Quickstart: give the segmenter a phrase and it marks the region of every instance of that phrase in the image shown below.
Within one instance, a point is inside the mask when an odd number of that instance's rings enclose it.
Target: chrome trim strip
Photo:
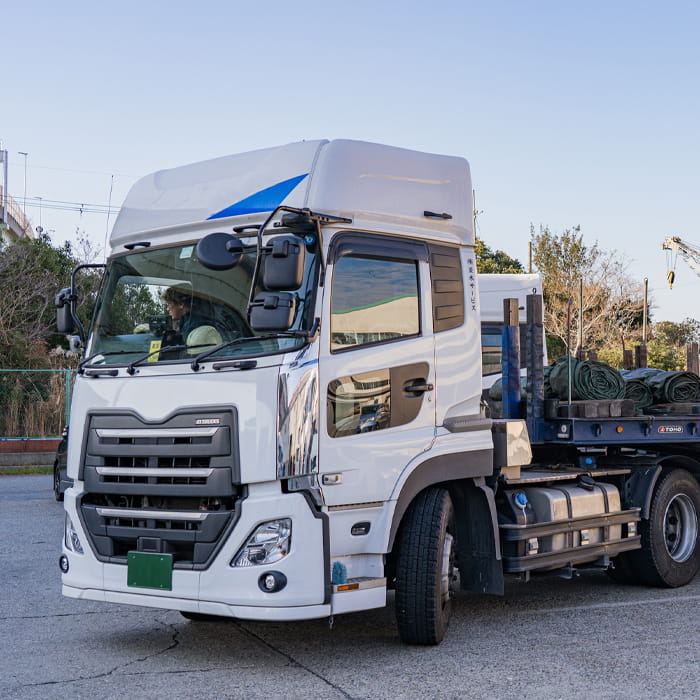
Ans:
[[[144,429],[115,429],[95,428],[96,435],[100,438],[162,438],[195,437],[212,437],[220,427],[213,427],[211,428],[166,428],[160,429],[156,428]]]
[[[102,508],[98,507],[96,510],[99,516],[106,517],[160,520],[177,520],[202,522],[208,517],[208,513],[173,511],[163,511],[132,509],[108,508]]]
[[[314,359],[306,365],[280,373],[278,383],[277,430],[277,479],[304,476],[318,472],[319,389],[318,360]]]
[[[213,472],[214,468],[165,468],[111,467],[95,467],[96,471],[99,475],[110,476],[136,476],[159,477],[209,477]]]
[[[338,505],[329,507],[329,511],[352,510],[358,509],[375,508],[383,507],[385,502],[379,501],[375,502],[371,502],[354,504]]]

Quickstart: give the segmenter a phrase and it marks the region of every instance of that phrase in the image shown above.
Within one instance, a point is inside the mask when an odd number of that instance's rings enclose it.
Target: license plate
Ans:
[[[163,590],[172,590],[173,554],[165,554],[131,551],[128,555],[127,586],[132,587],[149,588]]]

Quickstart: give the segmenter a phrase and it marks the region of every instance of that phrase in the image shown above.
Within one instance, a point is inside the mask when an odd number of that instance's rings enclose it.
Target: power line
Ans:
[[[119,207],[114,207],[109,204],[108,205],[91,203],[73,202],[58,200],[52,200],[43,198],[39,201],[35,202],[28,198],[27,201],[27,207],[33,207],[43,209],[70,211],[77,211],[81,213],[98,213],[111,215],[119,212]]]

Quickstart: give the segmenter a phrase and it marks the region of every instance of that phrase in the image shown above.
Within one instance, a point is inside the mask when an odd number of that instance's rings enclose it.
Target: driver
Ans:
[[[220,334],[207,318],[197,313],[195,304],[196,300],[190,293],[176,287],[169,287],[161,296],[166,305],[168,313],[173,321],[173,327],[178,331],[186,345],[195,346],[187,350],[188,354],[196,354],[221,343],[222,339]]]

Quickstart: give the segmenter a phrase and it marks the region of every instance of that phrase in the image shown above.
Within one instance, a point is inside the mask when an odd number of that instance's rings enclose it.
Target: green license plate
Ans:
[[[172,554],[165,554],[130,551],[128,557],[127,586],[131,587],[150,588],[164,590],[172,590],[172,581],[173,559]]]

